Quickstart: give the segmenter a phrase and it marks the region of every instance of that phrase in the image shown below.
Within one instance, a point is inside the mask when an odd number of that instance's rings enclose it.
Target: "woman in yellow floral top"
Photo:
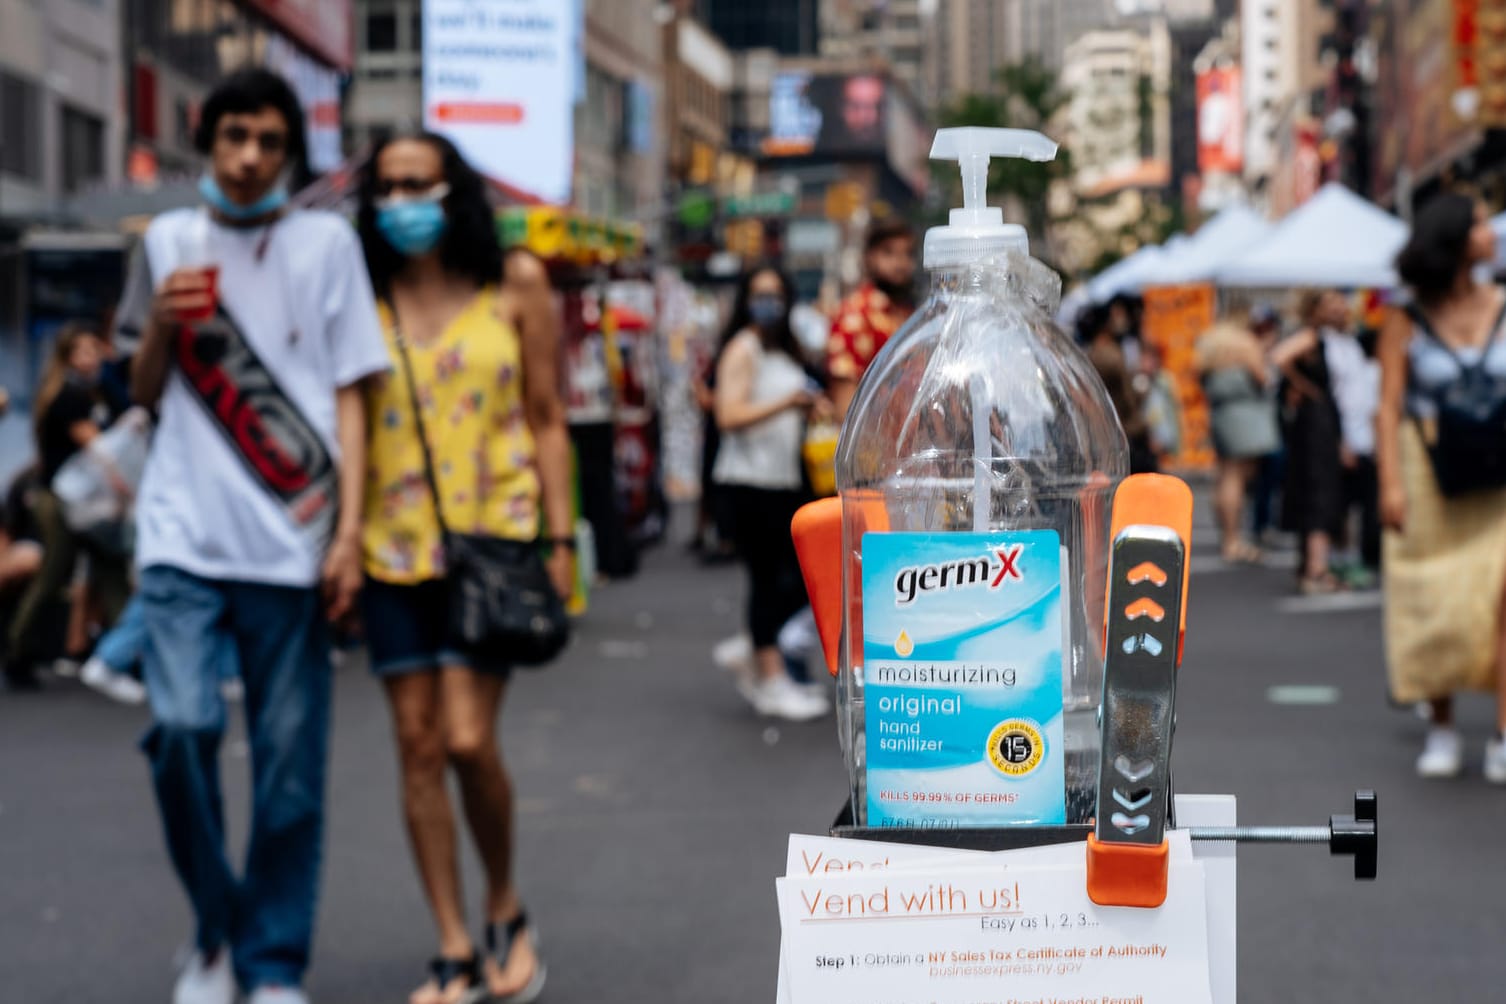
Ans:
[[[439,951],[410,1004],[458,1004],[486,997],[515,1004],[534,1000],[543,989],[544,968],[512,881],[513,809],[511,788],[494,731],[508,674],[507,665],[476,665],[446,643],[444,566],[440,530],[397,336],[404,338],[433,459],[445,524],[456,531],[532,541],[544,524],[556,533],[572,525],[568,435],[558,388],[558,326],[547,278],[539,261],[519,251],[503,261],[481,179],[445,139],[422,134],[386,142],[375,150],[363,180],[359,225],[393,361],[394,375],[371,392],[364,540],[364,618],[372,665],[387,689],[400,756],[405,816],[418,869],[439,931]],[[456,851],[455,817],[444,780],[446,765],[455,768],[470,827],[487,871],[485,953],[467,931]],[[568,594],[572,573],[570,539],[552,539],[547,569],[561,595]]]

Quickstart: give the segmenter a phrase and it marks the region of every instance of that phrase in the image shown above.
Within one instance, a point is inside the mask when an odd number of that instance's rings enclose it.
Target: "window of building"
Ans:
[[[391,52],[397,50],[397,17],[393,11],[377,11],[368,14],[366,18],[366,50],[370,52]]]
[[[35,181],[41,178],[41,116],[40,91],[35,84],[7,73],[0,72],[0,171]]]
[[[71,193],[104,177],[104,122],[99,118],[65,105],[61,110],[62,181],[64,191]]]

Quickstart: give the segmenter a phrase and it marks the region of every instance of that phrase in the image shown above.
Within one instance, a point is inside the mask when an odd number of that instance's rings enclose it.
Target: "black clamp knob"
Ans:
[[[1374,790],[1360,790],[1354,796],[1354,816],[1333,815],[1330,819],[1330,850],[1333,855],[1354,855],[1354,875],[1356,880],[1375,880],[1378,872],[1378,831],[1377,796]]]

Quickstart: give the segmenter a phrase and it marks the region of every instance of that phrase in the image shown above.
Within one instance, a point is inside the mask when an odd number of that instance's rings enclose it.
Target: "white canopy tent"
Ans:
[[[1273,228],[1271,224],[1253,210],[1243,205],[1227,207],[1205,223],[1188,239],[1175,256],[1162,262],[1149,285],[1177,285],[1211,281],[1219,271],[1268,235]]]
[[[1392,262],[1409,235],[1406,224],[1340,185],[1333,183],[1324,186],[1313,198],[1280,221],[1265,238],[1217,270],[1214,279],[1222,286],[1245,288],[1337,287],[1389,288],[1399,283]]]
[[[1093,303],[1104,303],[1121,294],[1136,294],[1159,272],[1161,264],[1171,255],[1178,251],[1187,238],[1178,235],[1163,246],[1151,245],[1143,247],[1098,275],[1088,286]]]

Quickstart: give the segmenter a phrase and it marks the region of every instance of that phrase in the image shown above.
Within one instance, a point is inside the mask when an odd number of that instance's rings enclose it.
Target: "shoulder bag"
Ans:
[[[1459,377],[1424,395],[1435,403],[1437,428],[1423,428],[1423,437],[1440,492],[1447,498],[1479,491],[1506,487],[1506,379],[1489,373],[1487,361],[1506,321],[1506,308],[1498,317],[1477,361],[1467,364],[1458,353],[1438,336],[1421,310],[1414,305],[1407,309],[1419,330],[1445,349],[1460,370]]]
[[[388,304],[424,462],[425,474],[440,530],[445,562],[445,579],[448,595],[446,632],[450,640],[463,651],[485,661],[538,668],[556,657],[569,641],[570,623],[564,606],[545,569],[538,542],[451,531],[444,519],[439,489],[407,344],[395,308]]]

